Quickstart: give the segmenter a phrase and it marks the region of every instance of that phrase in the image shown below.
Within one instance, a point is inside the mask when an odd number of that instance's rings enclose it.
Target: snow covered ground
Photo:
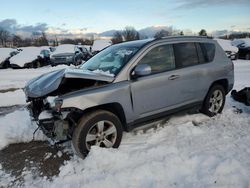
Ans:
[[[85,161],[75,156],[61,166],[59,175],[52,177],[52,181],[45,177],[35,176],[33,171],[32,173],[24,169],[23,172],[24,182],[21,186],[28,187],[99,187],[105,188],[116,187],[162,188],[171,187],[219,187],[246,188],[250,187],[250,108],[236,102],[228,95],[226,104],[223,113],[213,118],[209,118],[201,114],[197,114],[189,115],[185,114],[173,116],[164,126],[160,126],[156,129],[150,129],[146,132],[140,131],[125,133],[121,145],[119,149],[105,149],[96,147],[92,149]],[[27,142],[32,140],[32,134],[36,126],[30,122],[28,111],[21,109],[0,117],[0,150],[11,143],[20,142]],[[31,70],[0,70],[0,89],[17,88],[22,88],[27,80],[44,72],[50,71],[55,68],[46,67],[41,69]],[[238,90],[250,85],[250,61],[238,60],[234,62],[235,66],[235,84],[234,88]],[[15,101],[11,99],[10,105],[20,102],[25,97],[21,94],[21,90],[17,90],[13,92],[0,93],[0,106],[8,105],[7,99],[3,101],[7,93],[20,99],[20,101]],[[15,178],[5,172],[0,164],[0,186],[6,187]],[[36,138],[38,140],[44,139],[43,135],[39,134]],[[241,114],[238,109],[243,109]],[[44,161],[48,157],[46,153]]]

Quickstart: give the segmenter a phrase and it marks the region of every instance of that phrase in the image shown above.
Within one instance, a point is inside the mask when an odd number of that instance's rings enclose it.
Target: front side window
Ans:
[[[195,44],[193,43],[177,43],[173,45],[174,47],[174,51],[176,64],[178,68],[186,67],[198,64],[199,62],[197,55],[196,48]]]
[[[166,44],[168,45],[164,45],[160,46],[154,48],[150,51],[142,58],[138,64],[146,64],[150,66],[151,68],[152,74],[166,71],[175,69],[175,61],[174,56],[173,49],[172,45]]]

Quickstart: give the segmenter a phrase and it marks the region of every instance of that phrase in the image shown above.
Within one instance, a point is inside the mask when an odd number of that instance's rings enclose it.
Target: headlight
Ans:
[[[66,59],[72,59],[74,57],[72,56],[67,56]]]

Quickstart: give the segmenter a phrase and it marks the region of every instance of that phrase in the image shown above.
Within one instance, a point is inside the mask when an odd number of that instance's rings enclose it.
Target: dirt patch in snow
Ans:
[[[32,141],[28,143],[21,143],[11,144],[2,150],[0,150],[0,163],[3,169],[6,173],[10,174],[15,178],[12,183],[13,185],[17,183],[20,184],[24,181],[23,176],[26,171],[32,172],[34,177],[45,177],[50,179],[54,176],[59,174],[59,170],[60,166],[64,164],[64,161],[70,160],[70,154],[62,152],[62,148],[60,147],[51,146],[48,142],[40,141]]]
[[[0,93],[12,92],[20,89],[22,88],[9,88],[7,89],[2,89],[1,88]]]
[[[19,110],[25,108],[25,105],[14,105],[12,106],[0,107],[0,116],[7,115],[5,114],[11,113],[17,110]]]

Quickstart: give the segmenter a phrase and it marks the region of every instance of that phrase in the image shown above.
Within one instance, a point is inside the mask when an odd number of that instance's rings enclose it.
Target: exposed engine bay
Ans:
[[[47,80],[42,77],[34,80],[34,85],[32,82],[27,85],[24,90],[26,94],[28,104],[27,107],[29,109],[32,119],[36,122],[38,126],[43,132],[46,136],[57,141],[70,140],[73,134],[74,129],[78,120],[82,114],[81,110],[73,108],[61,109],[62,102],[60,100],[60,96],[73,92],[86,89],[98,87],[110,83],[105,80],[88,79],[81,77],[74,76],[66,77],[65,74],[60,74],[60,83],[58,83],[58,73],[63,72],[61,70],[57,72],[52,72],[52,74],[56,75],[54,81],[49,74]],[[37,88],[37,82],[45,87],[50,88],[46,90],[42,88]],[[57,85],[52,90],[50,85],[53,85],[53,80]],[[35,91],[37,96],[33,96],[32,91]],[[41,94],[39,97],[37,93]]]

